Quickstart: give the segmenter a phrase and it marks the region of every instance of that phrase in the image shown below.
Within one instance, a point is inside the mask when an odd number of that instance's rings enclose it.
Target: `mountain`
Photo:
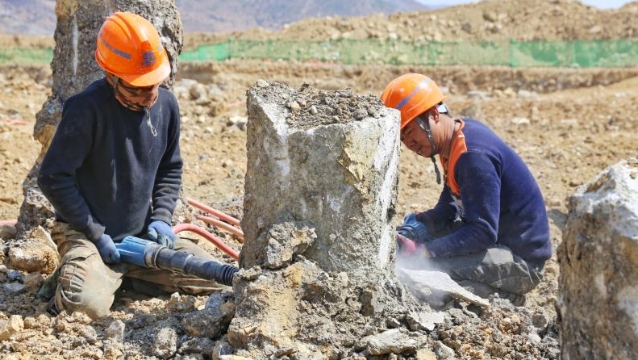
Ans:
[[[54,11],[56,0],[0,0],[0,34],[23,35],[53,35],[56,24],[56,19]]]
[[[310,17],[340,16],[345,17],[370,15],[380,13],[387,14],[428,9],[425,5],[413,0],[297,0],[293,1],[285,0],[211,0],[207,1],[197,0],[177,0],[176,4],[180,12],[185,32],[204,32],[208,33],[219,32],[239,31],[255,27],[259,27],[276,31],[286,24]]]
[[[246,0],[175,0],[180,13],[185,33],[193,32],[214,33],[245,30],[250,28],[259,27],[271,30],[278,30],[286,24],[305,18],[312,17],[340,16],[344,17],[359,16],[382,13],[387,14],[428,9],[426,6],[414,0]],[[55,0],[0,0],[0,34],[23,35],[53,35],[56,23],[55,12]]]

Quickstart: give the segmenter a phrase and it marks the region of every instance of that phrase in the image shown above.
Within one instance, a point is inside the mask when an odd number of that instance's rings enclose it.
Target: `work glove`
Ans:
[[[102,234],[95,243],[95,245],[102,259],[105,264],[115,264],[120,262],[120,255],[111,237],[106,234]]]
[[[173,249],[175,245],[176,236],[172,229],[170,225],[160,220],[155,220],[150,223],[148,227],[148,235],[149,239],[161,245],[168,247],[169,249]]]
[[[423,223],[419,222],[416,218],[416,214],[412,213],[404,217],[403,224],[397,228],[398,234],[410,240],[414,241],[418,243],[424,243],[428,240],[429,236],[427,228]]]

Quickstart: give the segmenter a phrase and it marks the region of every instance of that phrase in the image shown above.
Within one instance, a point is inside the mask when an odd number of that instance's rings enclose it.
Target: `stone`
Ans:
[[[17,283],[13,282],[15,283],[6,283],[4,284],[4,288],[7,293],[7,294],[18,293],[22,292],[26,287],[23,283]]]
[[[434,330],[435,326],[445,321],[445,314],[442,312],[421,312],[419,313],[411,313],[406,316],[406,321],[409,327],[412,331],[425,330],[430,331]]]
[[[52,273],[59,263],[59,255],[57,251],[47,246],[42,246],[39,241],[29,241],[10,248],[8,255],[9,260],[13,268],[29,272],[35,272]]]
[[[177,350],[178,337],[176,331],[172,328],[165,327],[160,329],[154,337],[154,341],[152,347],[152,354],[157,357],[161,359],[168,359],[176,354]]]
[[[227,331],[229,324],[235,314],[235,306],[234,302],[224,299],[215,306],[207,306],[204,310],[188,313],[183,316],[181,323],[184,332],[192,336],[214,338],[221,336]],[[214,296],[217,298],[214,293],[211,297]]]
[[[563,234],[563,242],[557,251],[560,267],[558,307],[561,318],[561,357],[567,359],[587,358],[629,360],[638,355],[638,220],[638,158],[630,158],[619,162],[602,171],[591,181],[578,187],[569,199],[567,220]]]
[[[0,341],[8,340],[11,336],[20,332],[24,329],[24,324],[22,316],[18,315],[11,315],[7,321],[0,320]]]
[[[421,298],[431,304],[432,306],[441,307],[445,305],[445,298],[450,297],[471,303],[484,308],[490,308],[489,301],[478,296],[470,292],[451,279],[449,275],[439,271],[417,270],[413,270],[397,267],[397,274],[399,279],[404,282],[417,298]]]
[[[416,350],[416,341],[410,338],[409,335],[399,329],[391,329],[379,334],[368,336],[360,340],[364,349],[371,355],[377,355],[400,354],[406,352],[414,353]]]
[[[105,331],[105,339],[111,339],[118,343],[124,343],[125,332],[126,326],[124,322],[120,320],[114,320],[108,327]]]

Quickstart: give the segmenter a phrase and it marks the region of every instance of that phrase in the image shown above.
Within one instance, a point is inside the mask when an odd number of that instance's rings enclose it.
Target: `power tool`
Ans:
[[[175,251],[151,241],[132,236],[127,236],[120,243],[116,243],[116,247],[120,253],[121,261],[137,265],[142,267],[168,270],[175,271],[194,276],[203,279],[212,280],[218,283],[230,286],[232,286],[233,275],[239,271],[237,267],[202,258],[186,251]]]

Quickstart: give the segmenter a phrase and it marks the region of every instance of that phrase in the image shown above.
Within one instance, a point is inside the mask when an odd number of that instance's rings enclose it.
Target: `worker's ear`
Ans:
[[[431,119],[435,124],[439,122],[440,120],[440,114],[437,108],[435,107],[431,110],[429,115]]]

